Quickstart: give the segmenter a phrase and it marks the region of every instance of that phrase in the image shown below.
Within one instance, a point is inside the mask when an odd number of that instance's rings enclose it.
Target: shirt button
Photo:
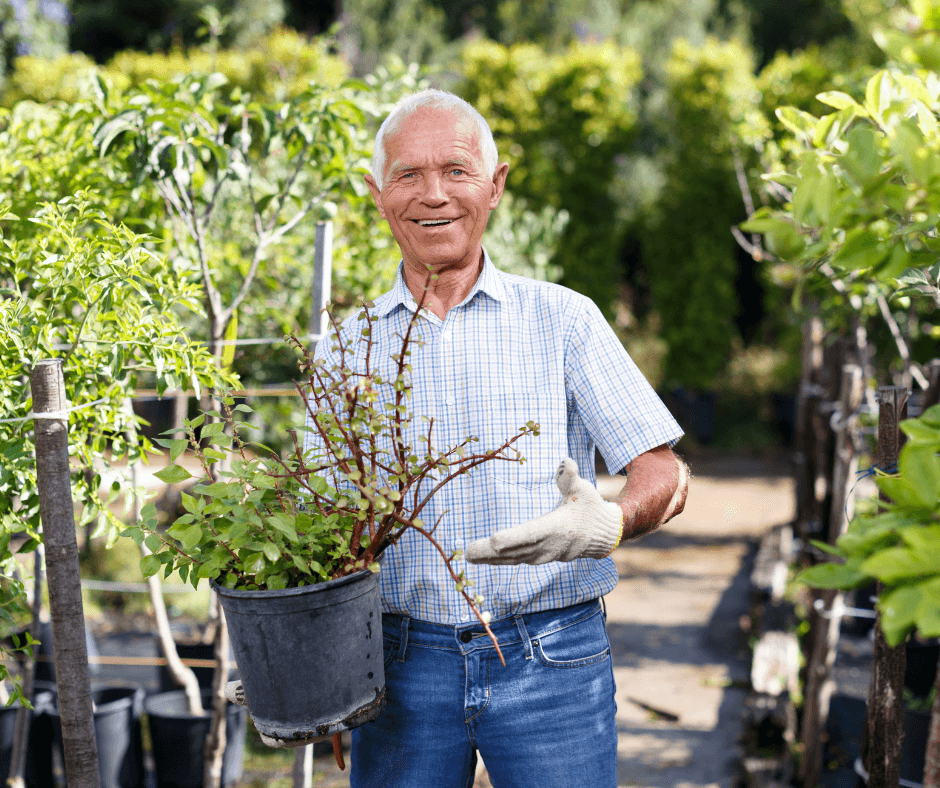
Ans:
[[[464,643],[468,643],[472,640],[472,635],[470,631],[465,631],[460,634],[459,639]]]
[[[445,401],[448,406],[453,406],[455,403],[455,399],[452,397],[447,397],[446,401]]]

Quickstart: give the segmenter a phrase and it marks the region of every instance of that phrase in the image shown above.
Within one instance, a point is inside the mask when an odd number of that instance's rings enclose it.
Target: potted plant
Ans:
[[[934,405],[916,418],[900,422],[907,440],[899,455],[897,475],[879,474],[876,484],[889,501],[882,501],[878,512],[854,518],[847,531],[838,538],[835,548],[824,543],[813,542],[821,549],[831,553],[839,560],[818,564],[802,571],[795,579],[813,587],[852,589],[880,580],[881,590],[877,603],[880,623],[888,646],[897,646],[914,633],[928,640],[940,636],[940,454],[940,405]],[[940,693],[935,693],[933,716],[940,721]],[[930,747],[940,747],[939,729],[931,732]]]
[[[425,302],[423,296],[397,348],[381,365],[373,334],[372,303],[360,303],[358,315],[341,324],[331,313],[329,337],[341,362],[328,367],[293,336],[289,341],[299,352],[304,381],[296,385],[306,405],[308,446],[292,431],[292,449],[283,456],[242,437],[251,425],[236,416],[251,409],[222,396],[220,420],[210,421],[204,414],[186,422],[187,436],[159,440],[170,452],[171,464],[156,475],[167,483],[191,480],[192,474],[176,461],[189,449],[202,465],[204,475],[181,501],[186,512],[164,530],[157,521],[155,507],[145,506],[140,524],[123,532],[153,552],[141,560],[144,576],[175,571],[194,584],[208,577],[217,591],[227,619],[248,710],[265,743],[283,748],[323,740],[375,718],[385,699],[378,577],[380,555],[410,530],[434,544],[461,594],[491,637],[483,596],[471,593],[472,582],[452,564],[461,551],[448,552],[434,539],[435,524],[426,524],[420,517],[429,500],[454,479],[491,460],[524,461],[513,445],[525,435],[538,435],[538,425],[530,421],[500,446],[476,450],[474,436],[438,450],[433,443],[433,420],[417,420],[408,407],[411,390],[409,357]]]

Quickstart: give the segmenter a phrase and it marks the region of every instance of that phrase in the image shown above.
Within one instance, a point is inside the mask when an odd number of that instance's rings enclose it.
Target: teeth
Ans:
[[[448,224],[452,221],[450,220],[419,220],[418,223],[421,226],[438,226]]]

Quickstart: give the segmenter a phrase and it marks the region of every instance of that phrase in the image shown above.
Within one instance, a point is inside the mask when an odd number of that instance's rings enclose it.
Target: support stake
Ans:
[[[80,580],[77,539],[71,490],[68,450],[67,405],[61,359],[45,359],[37,362],[30,379],[34,414],[62,413],[62,418],[39,417],[35,419],[35,443],[40,510],[45,549],[58,691],[57,696],[62,733],[66,778],[70,788],[100,788],[98,761],[88,669],[88,659]]]

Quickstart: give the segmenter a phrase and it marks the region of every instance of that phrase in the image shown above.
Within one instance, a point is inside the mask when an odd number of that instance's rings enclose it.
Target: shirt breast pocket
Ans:
[[[561,500],[555,482],[555,473],[559,462],[568,454],[565,397],[553,398],[541,392],[512,392],[503,395],[483,417],[486,422],[486,431],[494,440],[483,448],[490,449],[499,445],[495,439],[509,439],[530,420],[539,424],[539,436],[527,435],[512,444],[525,459],[519,462],[495,460],[485,465],[487,496],[494,530],[508,528],[522,523],[549,510]]]
[[[478,430],[473,433],[482,439],[477,449],[488,450],[496,448],[516,435],[531,421],[539,425],[539,435],[524,435],[511,445],[524,459],[517,461],[494,460],[486,465],[486,473],[502,483],[524,487],[537,487],[553,482],[557,465],[567,454],[567,417],[564,394],[553,396],[545,392],[503,392],[477,414]]]

